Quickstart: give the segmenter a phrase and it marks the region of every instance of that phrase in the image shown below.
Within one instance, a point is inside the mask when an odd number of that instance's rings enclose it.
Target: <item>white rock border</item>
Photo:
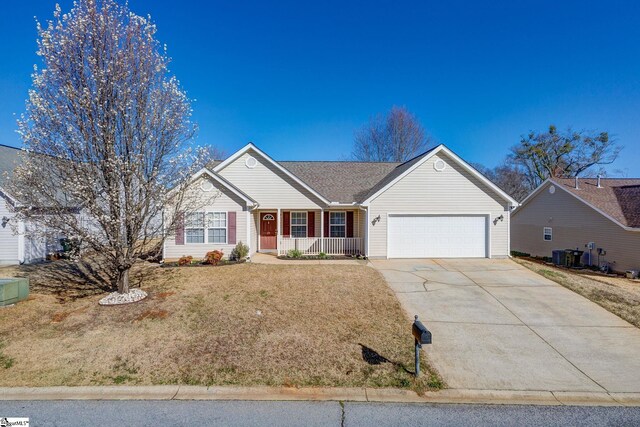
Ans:
[[[132,289],[129,293],[123,294],[117,292],[113,292],[103,298],[99,300],[99,305],[107,306],[112,305],[116,305],[127,304],[137,302],[147,297],[148,295],[146,292],[140,289]]]

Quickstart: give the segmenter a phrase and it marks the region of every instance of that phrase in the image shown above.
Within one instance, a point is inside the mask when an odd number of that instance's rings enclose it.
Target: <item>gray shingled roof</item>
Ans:
[[[391,162],[374,162],[326,161],[280,161],[278,163],[331,202],[353,203],[363,201],[371,188],[398,167],[399,163]]]
[[[18,164],[21,162],[20,154],[22,151],[21,149],[4,145],[0,145],[0,187],[6,187],[7,181],[7,176],[10,178],[13,174],[13,172]]]
[[[569,191],[581,199],[602,211],[627,227],[640,228],[640,179],[601,178],[601,188],[597,188],[597,178],[579,178],[579,182],[578,189],[575,188],[575,178],[553,178],[552,181],[556,184]]]

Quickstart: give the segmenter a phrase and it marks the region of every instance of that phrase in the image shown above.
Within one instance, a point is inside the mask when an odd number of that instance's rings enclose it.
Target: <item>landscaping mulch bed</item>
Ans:
[[[195,261],[188,264],[181,265],[177,262],[166,262],[160,265],[164,268],[175,268],[198,267],[217,267],[235,265],[245,263],[246,259],[240,260],[221,260],[215,265],[208,263],[200,261]]]
[[[412,388],[419,391],[431,387],[442,387],[442,382],[423,359],[423,376],[416,381],[412,375],[414,348],[411,326],[398,301],[377,271],[365,266],[341,265],[269,265],[246,263],[219,268],[150,268],[136,282],[149,296],[140,302],[108,307],[99,306],[97,301],[107,293],[86,282],[84,288],[72,280],[63,262],[46,265],[45,275],[38,266],[0,268],[0,276],[27,275],[35,285],[29,299],[0,311],[0,386],[152,385],[156,384],[382,387]],[[65,284],[77,288],[71,295],[64,292]],[[66,273],[56,280],[54,267]]]

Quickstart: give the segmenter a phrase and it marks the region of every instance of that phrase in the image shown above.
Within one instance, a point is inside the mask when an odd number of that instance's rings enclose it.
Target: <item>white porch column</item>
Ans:
[[[325,253],[324,226],[324,209],[321,209],[321,214],[320,219],[321,219],[320,223],[321,245],[321,252]]]
[[[280,245],[281,225],[282,220],[281,215],[281,210],[279,207],[277,210],[277,236],[276,245],[277,255],[280,255]]]

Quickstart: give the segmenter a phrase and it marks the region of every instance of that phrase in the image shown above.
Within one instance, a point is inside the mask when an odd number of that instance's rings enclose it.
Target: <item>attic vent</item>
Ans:
[[[446,167],[446,163],[441,159],[437,159],[434,163],[434,169],[439,172],[443,171]]]
[[[601,175],[598,175],[597,178],[597,188],[602,188],[601,183]]]
[[[203,180],[200,186],[202,190],[207,192],[213,190],[214,186],[212,182],[208,180]]]
[[[258,162],[257,161],[254,157],[250,156],[246,158],[245,164],[247,168],[254,168],[256,167]]]

